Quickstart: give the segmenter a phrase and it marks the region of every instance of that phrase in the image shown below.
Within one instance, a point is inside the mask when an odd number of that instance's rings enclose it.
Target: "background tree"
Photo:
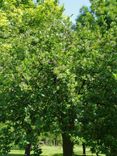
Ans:
[[[101,151],[109,155],[115,155],[116,151],[116,134],[114,133],[117,125],[116,122],[116,93],[117,95],[116,88],[116,66],[117,68],[116,59],[116,40],[117,34],[115,33],[117,28],[116,25],[117,21],[116,20],[116,8],[115,10],[116,1],[101,1],[91,1],[91,11],[84,7],[81,11],[81,15],[78,17],[76,29],[79,37],[79,40],[82,46],[78,47],[79,52],[83,54],[82,55],[84,60],[81,65],[82,70],[82,74],[84,70],[85,85],[83,95],[81,96],[82,102],[81,108],[82,108],[81,122],[83,126],[83,133],[82,133],[88,142],[97,152]]]

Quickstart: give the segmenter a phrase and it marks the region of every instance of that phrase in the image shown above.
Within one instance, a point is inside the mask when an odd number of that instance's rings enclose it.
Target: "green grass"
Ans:
[[[41,156],[62,156],[62,147],[58,146],[57,147],[53,146],[44,146],[46,145],[42,146],[42,150],[43,152]],[[23,156],[24,155],[24,151],[22,150],[12,150],[9,155],[10,156]],[[82,154],[82,147],[80,146],[75,146],[74,151],[77,156],[83,155]],[[86,150],[87,156],[96,156],[96,155],[91,153],[89,149],[87,147],[87,152]],[[99,156],[103,156],[105,155],[101,155]]]
[[[42,152],[43,150],[42,156],[54,156],[58,156],[62,154],[62,150],[61,146],[56,146],[58,147],[52,146],[42,146]],[[56,154],[57,155],[55,155],[55,154]]]

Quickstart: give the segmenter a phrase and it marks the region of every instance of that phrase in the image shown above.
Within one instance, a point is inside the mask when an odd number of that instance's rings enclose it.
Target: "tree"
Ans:
[[[115,130],[117,126],[116,119],[116,96],[117,92],[115,87],[117,82],[116,77],[116,66],[117,68],[116,59],[116,28],[117,30],[116,23],[116,11],[115,7],[116,5],[116,1],[102,1],[98,0],[94,2],[93,0],[91,2],[91,9],[89,10],[85,8],[82,11],[80,16],[77,20],[77,25],[76,29],[82,46],[78,47],[79,51],[82,55],[81,56],[85,59],[81,64],[82,70],[81,74],[84,74],[82,79],[85,79],[85,84],[82,96],[81,95],[82,103],[81,108],[82,112],[80,120],[83,126],[84,131],[83,135],[93,149],[97,150],[97,153],[101,151],[109,155],[115,155],[116,151],[116,137]]]
[[[4,140],[1,153],[4,154],[4,148],[8,149],[5,154],[7,154],[13,144],[18,144],[23,142],[25,149],[25,155],[30,156],[30,152],[34,147],[35,155],[40,155],[40,150],[38,147],[38,137],[41,132],[53,131],[56,132],[61,132],[63,143],[63,156],[73,156],[73,150],[74,142],[72,137],[78,133],[85,143],[91,146],[93,151],[94,149],[98,155],[100,151],[109,155],[116,155],[116,130],[117,126],[116,119],[116,104],[117,98],[116,93],[117,78],[116,47],[116,34],[117,30],[116,21],[116,16],[115,1],[103,1],[97,0],[96,3],[92,0],[90,10],[84,6],[81,11],[81,15],[78,17],[75,29],[73,31],[69,18],[63,17],[63,8],[58,5],[58,1],[49,0],[41,1],[35,5],[31,0],[24,1],[14,0],[5,0],[0,2],[0,70],[0,92],[1,122],[6,125],[1,129],[0,137]],[[9,134],[5,138],[5,133]],[[12,134],[10,138],[8,137],[11,133]],[[6,138],[9,140],[5,143]]]
[[[62,13],[64,9],[60,7],[53,1],[47,1],[35,7],[32,3],[26,3],[15,1],[6,1],[2,5],[1,10],[5,16],[8,22],[7,26],[8,30],[7,39],[4,39],[6,45],[7,42],[9,46],[7,51],[9,55],[5,58],[10,62],[6,66],[9,70],[2,73],[1,78],[3,75],[2,83],[7,81],[9,85],[5,86],[3,84],[4,89],[1,90],[1,97],[3,100],[2,105],[2,109],[4,109],[5,114],[2,113],[4,117],[4,122],[9,122],[13,128],[15,134],[16,130],[21,131],[26,135],[24,139],[27,143],[25,150],[25,155],[30,156],[31,144],[37,142],[32,140],[32,139],[45,129],[51,128],[60,129],[63,139],[63,150],[64,156],[69,156],[73,155],[73,143],[71,139],[71,133],[74,128],[74,124],[75,116],[72,115],[75,109],[72,100],[74,96],[74,76],[71,72],[72,68],[71,64],[73,60],[72,59],[72,48],[74,47],[73,42],[73,32],[71,32],[71,25],[68,19],[63,17]],[[6,49],[3,49],[3,54],[6,54]],[[3,64],[7,62],[2,57]],[[18,138],[22,136],[19,133]],[[8,76],[4,79],[5,74]],[[21,142],[18,139],[17,142]],[[9,4],[9,7],[6,5]],[[3,72],[4,70],[2,66]]]

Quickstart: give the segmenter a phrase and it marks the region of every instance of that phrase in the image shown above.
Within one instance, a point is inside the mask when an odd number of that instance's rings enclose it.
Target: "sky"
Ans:
[[[90,6],[90,4],[89,0],[59,0],[60,4],[64,4],[65,9],[65,13],[64,11],[65,15],[71,16],[71,20],[74,24],[75,22],[75,20],[79,13],[80,8],[83,6]]]

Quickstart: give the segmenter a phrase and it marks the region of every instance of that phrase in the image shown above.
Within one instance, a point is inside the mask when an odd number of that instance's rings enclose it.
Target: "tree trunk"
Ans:
[[[31,148],[31,144],[27,144],[25,148],[25,156],[30,156]]]
[[[83,155],[84,156],[86,156],[86,147],[85,143],[82,143]]]
[[[70,138],[70,136],[64,133],[62,134],[63,148],[63,156],[73,156],[73,143]]]
[[[57,146],[58,145],[57,138],[56,136],[54,139],[54,146]]]

